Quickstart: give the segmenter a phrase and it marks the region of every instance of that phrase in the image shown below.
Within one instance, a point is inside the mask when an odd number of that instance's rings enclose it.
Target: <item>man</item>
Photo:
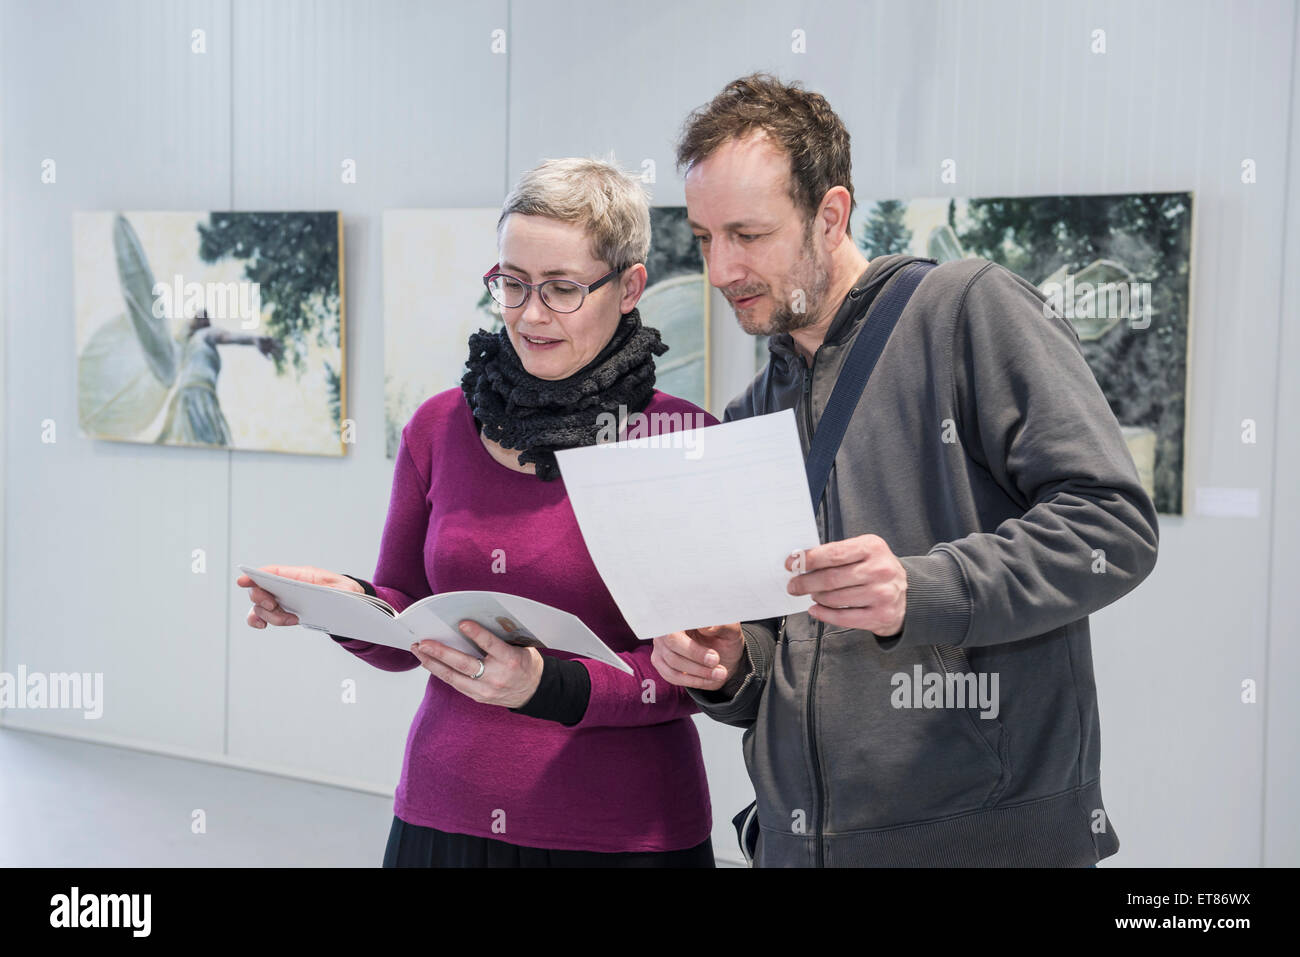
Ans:
[[[1074,330],[1030,284],[988,260],[943,263],[925,276],[910,299],[854,411],[817,515],[822,544],[787,559],[791,593],[809,596],[810,611],[777,619],[675,633],[656,639],[653,661],[667,680],[684,685],[712,718],[746,729],[742,747],[758,801],[757,866],[1086,866],[1115,853],[1120,843],[1104,809],[1099,779],[1100,733],[1087,616],[1132,590],[1155,565],[1158,525],[1119,428],[1081,353]],[[764,75],[737,79],[687,120],[678,148],[688,211],[713,283],[728,297],[745,332],[771,335],[769,364],[725,411],[726,420],[794,408],[805,455],[846,357],[873,303],[913,256],[889,255],[867,261],[853,244],[849,135],[824,98]]]

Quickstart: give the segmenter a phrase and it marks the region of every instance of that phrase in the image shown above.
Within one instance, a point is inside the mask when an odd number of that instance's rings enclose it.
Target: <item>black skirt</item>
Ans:
[[[515,845],[494,839],[446,832],[406,822],[394,815],[383,863],[384,867],[641,867],[649,868],[716,867],[710,838],[692,848],[662,852],[599,852],[546,849]]]

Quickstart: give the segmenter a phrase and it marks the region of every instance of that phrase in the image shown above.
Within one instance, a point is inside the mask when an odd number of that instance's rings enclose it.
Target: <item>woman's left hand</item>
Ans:
[[[543,667],[541,654],[536,648],[516,646],[502,640],[475,622],[466,620],[460,623],[461,632],[487,655],[481,660],[454,649],[434,639],[425,639],[411,645],[410,651],[417,656],[425,669],[471,699],[482,703],[515,708],[527,703],[538,687]],[[480,677],[473,677],[480,672],[480,663],[483,667]]]

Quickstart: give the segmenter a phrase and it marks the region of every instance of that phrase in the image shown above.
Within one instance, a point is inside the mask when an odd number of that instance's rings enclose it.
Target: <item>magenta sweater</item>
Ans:
[[[651,642],[636,640],[590,560],[561,479],[547,482],[501,465],[484,449],[463,393],[454,388],[426,400],[403,429],[374,582],[378,595],[398,610],[429,594],[460,590],[493,590],[532,598],[577,615],[634,669],[630,676],[598,662],[577,658],[590,673],[590,700],[582,721],[571,727],[473,701],[431,674],[409,733],[393,811],[405,822],[532,847],[605,852],[678,850],[698,845],[711,833],[712,815],[698,735],[690,715],[699,710],[685,690],[664,682],[650,662]],[[351,639],[338,641],[344,648],[381,670],[399,671],[417,668],[420,662],[408,651]],[[645,412],[700,413],[699,407],[656,390]]]

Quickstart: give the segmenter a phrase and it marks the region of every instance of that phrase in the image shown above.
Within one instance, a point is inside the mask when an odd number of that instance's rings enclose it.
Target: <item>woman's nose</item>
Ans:
[[[551,314],[541,299],[540,290],[533,289],[523,307],[520,315],[531,327],[548,323],[551,318]]]

